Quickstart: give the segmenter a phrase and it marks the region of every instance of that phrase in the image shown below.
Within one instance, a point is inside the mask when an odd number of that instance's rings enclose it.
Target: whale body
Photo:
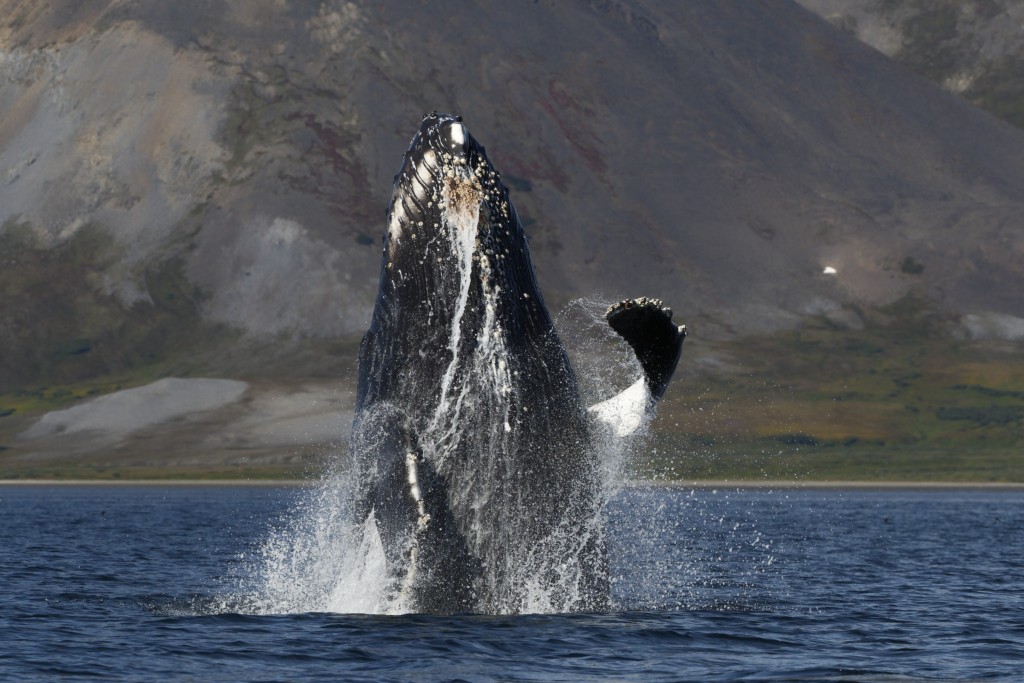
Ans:
[[[371,323],[360,345],[357,396],[352,442],[358,489],[354,521],[376,530],[384,551],[392,602],[400,611],[509,613],[535,609],[538,594],[550,611],[606,609],[609,597],[607,561],[599,522],[602,502],[598,454],[592,443],[598,430],[629,434],[666,389],[679,357],[686,330],[671,323],[672,312],[655,299],[631,299],[612,306],[606,315],[610,325],[633,347],[644,373],[643,379],[614,398],[590,409],[583,405],[574,372],[538,288],[524,232],[502,179],[460,117],[435,113],[425,116],[405,155],[388,208],[379,288]]]

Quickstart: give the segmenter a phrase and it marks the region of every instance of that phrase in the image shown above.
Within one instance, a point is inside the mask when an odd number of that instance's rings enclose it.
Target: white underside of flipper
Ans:
[[[616,436],[621,438],[634,433],[644,425],[648,419],[652,402],[651,393],[644,378],[641,378],[627,389],[607,400],[588,408],[588,414],[602,424]]]

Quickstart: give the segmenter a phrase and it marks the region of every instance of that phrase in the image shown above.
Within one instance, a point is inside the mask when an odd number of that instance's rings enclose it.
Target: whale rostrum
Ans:
[[[403,160],[388,208],[380,281],[373,317],[360,347],[357,399],[352,444],[358,487],[355,522],[377,530],[384,552],[395,610],[438,613],[600,610],[608,606],[609,588],[601,519],[602,505],[599,453],[593,446],[597,434],[627,435],[637,428],[664,392],[678,361],[686,329],[672,324],[672,312],[657,299],[633,298],[609,307],[606,321],[633,348],[645,376],[632,387],[589,410],[582,403],[576,379],[537,285],[523,228],[502,179],[460,117],[433,113],[424,118]]]

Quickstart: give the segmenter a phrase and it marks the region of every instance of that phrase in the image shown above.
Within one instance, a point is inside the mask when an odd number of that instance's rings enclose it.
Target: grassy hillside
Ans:
[[[949,320],[920,300],[909,298],[870,318],[862,331],[843,330],[822,317],[809,317],[800,330],[724,343],[700,338],[698,325],[685,346],[681,372],[663,399],[649,438],[636,451],[630,470],[633,477],[682,480],[733,479],[1024,482],[1024,371],[1017,348],[1005,342],[950,341]],[[142,463],[131,450],[31,464],[6,462],[0,445],[0,477],[121,478],[282,478],[315,476],[326,464],[319,451],[306,449],[303,457],[290,465],[224,466],[213,456],[206,466],[170,467]],[[37,388],[0,395],[0,444],[14,444],[14,433],[28,424],[24,417],[71,405],[77,400],[148,381],[149,375],[124,376],[121,384],[77,384]],[[338,363],[352,363],[353,340]],[[339,386],[352,381],[351,367],[338,378]]]
[[[872,318],[863,331],[840,330],[823,318],[810,318],[801,330],[729,343],[713,352],[736,366],[730,375],[714,378],[699,375],[673,385],[656,424],[652,456],[636,464],[641,475],[674,478],[729,478],[978,481],[1024,481],[1024,368],[1019,360],[1019,348],[1006,342],[984,343],[950,340],[949,321],[919,300],[907,299]]]
[[[146,288],[147,298],[127,307],[104,289],[103,269],[124,251],[99,226],[86,226],[57,247],[39,244],[28,227],[9,220],[0,233],[0,297],[4,301],[0,326],[0,392],[11,393],[44,382],[48,385],[65,386],[91,380],[107,386],[126,373],[143,376],[186,371],[198,349],[207,351],[234,337],[228,328],[201,324],[199,310],[204,294],[184,276],[180,258],[139,265],[139,276]]]

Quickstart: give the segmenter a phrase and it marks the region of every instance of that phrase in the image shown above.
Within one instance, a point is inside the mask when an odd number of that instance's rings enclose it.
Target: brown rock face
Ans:
[[[238,372],[261,371],[268,355],[290,363],[287,340],[332,340],[364,330],[376,290],[384,209],[402,152],[424,111],[459,111],[502,171],[527,228],[541,285],[552,309],[581,294],[616,297],[652,292],[670,302],[699,335],[748,334],[798,325],[804,315],[825,315],[842,325],[862,325],[857,311],[918,294],[949,313],[1023,317],[1024,242],[1018,238],[1024,206],[1024,133],[988,116],[794,4],[621,1],[517,6],[484,1],[452,13],[409,3],[174,2],[82,3],[0,2],[0,212],[2,385],[97,376],[186,353],[193,358],[242,338],[270,351],[229,361]]]

